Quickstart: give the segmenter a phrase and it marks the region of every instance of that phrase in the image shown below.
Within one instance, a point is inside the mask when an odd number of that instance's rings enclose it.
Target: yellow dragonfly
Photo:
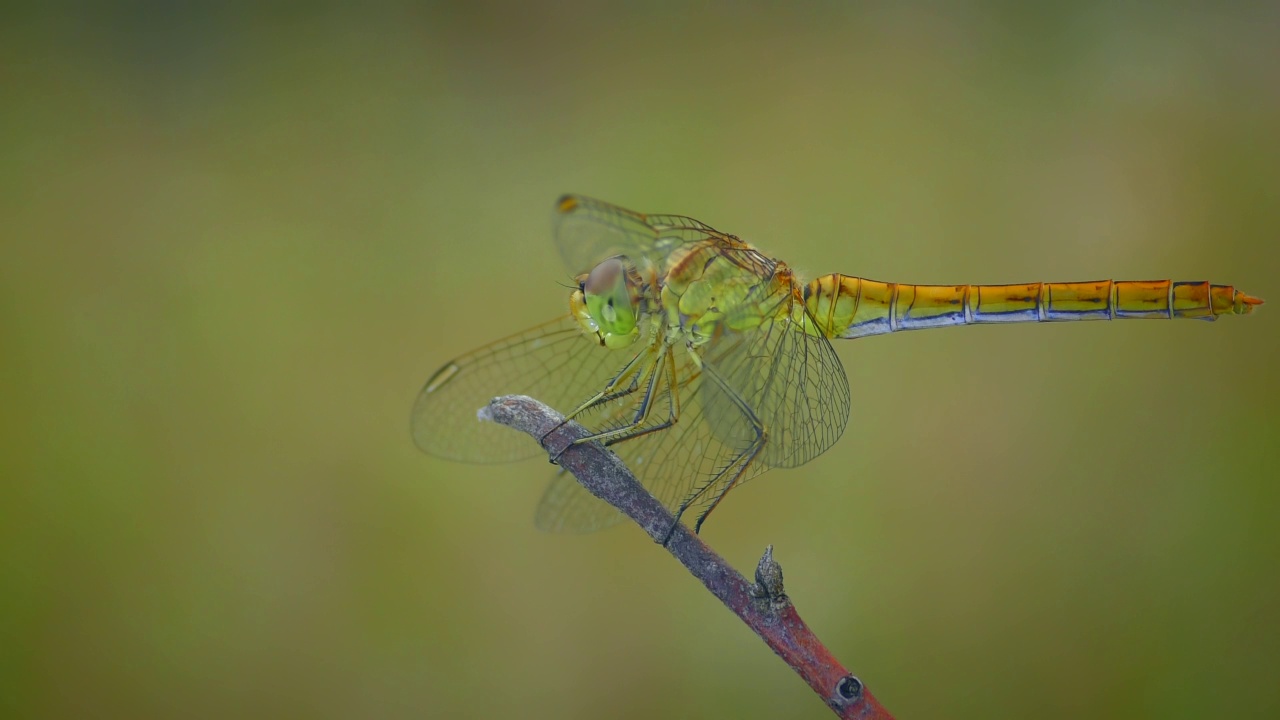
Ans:
[[[615,451],[640,480],[677,518],[694,509],[696,532],[729,491],[770,468],[799,467],[829,449],[842,434],[851,413],[847,377],[830,341],[924,328],[974,324],[1144,318],[1199,318],[1247,314],[1263,302],[1227,286],[1198,281],[1101,281],[999,285],[916,285],[880,282],[836,273],[802,282],[784,262],[768,257],[746,242],[689,217],[638,213],[582,196],[565,195],[554,207],[554,236],[563,260],[578,277],[566,313],[551,321],[474,350],[445,364],[424,384],[411,414],[414,442],[428,454],[468,462],[504,462],[535,456],[542,451],[524,435],[476,419],[477,410],[498,395],[525,394],[544,402],[587,427],[593,437]],[[553,477],[536,510],[536,526],[549,531],[592,531],[618,522],[623,516],[562,472]]]

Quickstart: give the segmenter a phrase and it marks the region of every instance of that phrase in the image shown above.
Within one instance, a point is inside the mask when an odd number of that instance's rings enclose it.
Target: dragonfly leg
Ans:
[[[637,354],[608,382],[602,390],[565,416],[563,420],[539,438],[540,443],[567,423],[587,411],[610,401],[628,396],[640,388],[643,373],[635,371],[643,364],[639,361],[646,357],[647,351]],[[568,447],[567,445],[550,458],[550,463],[555,464],[559,457]],[[620,390],[618,388],[626,377],[630,377],[629,384]]]
[[[706,509],[700,513],[695,523],[694,534],[699,533],[704,522],[725,496],[741,479],[763,450],[767,440],[767,434],[763,424],[747,402],[731,389],[729,385],[713,370],[708,369],[707,376],[721,388],[747,419],[755,435],[748,447],[729,461],[723,468],[684,499],[676,511],[673,523],[662,542],[664,546],[670,539],[685,512],[732,473]]]
[[[724,485],[707,508],[698,515],[694,527],[694,534],[700,533],[701,528],[711,513],[732,488],[736,486],[751,465],[758,457],[764,446],[762,433],[751,449],[737,456],[720,472],[689,495],[680,505],[675,512],[672,524],[665,535],[661,543],[664,547],[669,541],[685,512],[735,468],[731,478]]]
[[[655,349],[651,346],[643,351],[635,355],[605,386],[601,391],[572,411],[567,419],[571,419],[585,411],[616,398],[625,396],[636,390],[640,386],[644,373],[636,371],[643,368],[645,359]],[[628,386],[622,390],[617,389],[628,376],[630,380]]]
[[[659,389],[659,384],[666,374],[656,368],[666,356],[657,361],[647,372],[648,381],[645,385],[645,391],[630,422],[615,428],[596,433],[574,441],[574,444],[596,441],[608,445],[660,429],[656,426],[648,428],[643,427],[648,420]],[[672,412],[664,426],[669,427],[674,421]],[[668,396],[669,408],[673,408],[672,397],[673,390]],[[668,379],[668,388],[672,384]]]
[[[679,421],[679,403],[674,390],[668,395],[667,414],[666,419],[656,424],[645,427],[644,424],[650,411],[649,407],[642,407],[637,413],[636,419],[626,426],[594,436],[582,439],[575,442],[584,442],[594,440],[606,435],[611,435],[603,441],[605,446],[609,447],[624,442],[644,437],[653,433],[669,429]],[[652,402],[652,387],[642,402],[647,404]]]
[[[617,429],[618,436],[609,438],[605,442],[606,447],[668,429],[676,424],[680,416],[680,404],[674,354],[668,351],[665,356],[666,363],[667,407],[667,417],[663,422],[647,427],[641,427],[651,409],[646,406],[652,402],[656,386],[652,382],[643,401],[641,410],[637,412],[634,420],[629,426]]]
[[[563,419],[540,438],[540,442],[572,420],[583,412],[589,409],[595,405],[586,405]],[[604,397],[597,404],[625,397],[640,389],[638,381],[633,381],[632,385],[627,388]],[[556,464],[560,455],[573,445],[594,440],[597,438],[593,435],[570,442],[550,457],[549,462]]]
[[[569,417],[564,420],[560,425],[582,412],[603,402],[611,395],[615,398],[627,396],[639,389],[645,377],[649,378],[644,384],[645,391],[631,421],[619,427],[592,434],[569,443],[551,458],[551,462],[555,463],[559,456],[571,446],[588,442],[602,442],[607,444],[618,439],[624,439],[647,421],[657,392],[658,384],[665,374],[656,368],[665,357],[671,356],[668,348],[655,362],[635,374],[630,387],[620,392],[614,393],[602,392],[595,398],[582,406]]]
[[[743,462],[733,477],[716,496],[707,509],[700,513],[695,523],[694,533],[698,535],[702,526],[709,516],[728,493],[742,478],[751,464],[756,459],[763,448],[763,442],[759,442],[753,450],[750,457]]]

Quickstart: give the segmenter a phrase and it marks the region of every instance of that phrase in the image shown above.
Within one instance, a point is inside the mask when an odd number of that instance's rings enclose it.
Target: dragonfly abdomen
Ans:
[[[971,324],[1148,318],[1194,318],[1211,320],[1222,314],[1247,314],[1262,301],[1235,290],[1233,286],[1197,281],[1117,281],[1109,280],[1063,283],[1034,283],[1003,285],[915,285],[875,281],[836,273],[816,278],[805,289],[806,306],[822,333],[832,338],[854,338],[903,330]]]

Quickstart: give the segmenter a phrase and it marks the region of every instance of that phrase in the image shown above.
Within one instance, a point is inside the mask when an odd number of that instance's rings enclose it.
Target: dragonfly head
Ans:
[[[619,349],[631,345],[639,335],[638,315],[640,303],[641,280],[634,264],[622,256],[613,256],[599,263],[590,272],[578,277],[578,289],[571,294],[570,304],[573,315],[583,329],[596,335],[602,345],[611,349]]]

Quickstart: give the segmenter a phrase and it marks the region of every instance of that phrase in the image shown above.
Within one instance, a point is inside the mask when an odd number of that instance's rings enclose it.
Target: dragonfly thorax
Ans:
[[[573,316],[585,331],[596,335],[601,345],[613,349],[625,348],[635,342],[639,335],[640,325],[638,321],[641,305],[642,280],[634,264],[624,256],[613,256],[599,263],[589,272],[578,277],[578,288],[571,294],[570,305]]]

